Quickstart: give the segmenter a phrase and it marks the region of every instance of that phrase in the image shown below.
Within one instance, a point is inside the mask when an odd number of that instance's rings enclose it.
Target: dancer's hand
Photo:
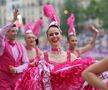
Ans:
[[[13,18],[12,22],[14,23],[17,19],[17,17],[19,14],[19,13],[18,9],[15,9],[13,13]]]
[[[97,34],[99,33],[98,29],[94,26],[93,25],[89,27]]]
[[[15,74],[16,72],[16,70],[14,66],[10,65],[9,68],[10,69],[10,73]]]

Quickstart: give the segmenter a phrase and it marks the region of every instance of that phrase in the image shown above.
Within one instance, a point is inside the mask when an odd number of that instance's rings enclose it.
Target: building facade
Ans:
[[[0,0],[0,27],[3,26],[6,21],[6,4],[5,0]]]

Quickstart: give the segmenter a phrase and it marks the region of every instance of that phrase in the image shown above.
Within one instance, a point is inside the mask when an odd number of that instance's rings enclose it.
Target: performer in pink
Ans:
[[[95,62],[90,59],[92,58],[87,58],[86,60],[82,60],[82,59],[76,57],[73,53],[69,52],[65,52],[61,46],[61,45],[60,41],[61,43],[62,34],[61,30],[59,26],[56,18],[53,19],[55,20],[50,23],[52,24],[50,24],[46,34],[47,34],[47,38],[51,47],[50,51],[49,52],[45,52],[44,55],[44,61],[46,62],[42,63],[43,67],[42,79],[43,85],[44,90],[101,90],[99,89],[89,85],[88,84],[82,77],[82,75],[81,75],[83,70],[84,70],[90,65],[94,63]],[[50,14],[53,13],[53,10],[51,10],[50,9]],[[49,13],[49,12],[46,8],[46,13]],[[49,9],[48,6],[47,8]],[[51,16],[54,17],[53,15]],[[48,15],[50,15],[48,14],[46,14]]]
[[[35,24],[34,26],[32,22],[31,22],[27,25],[25,27],[25,34],[26,48],[27,52],[29,60],[31,61],[29,62],[35,61],[31,59],[38,57],[39,58],[41,56],[42,52],[38,47],[36,44],[36,40],[38,39],[40,33],[40,29],[43,24],[43,19],[41,18],[39,19],[35,22]]]
[[[47,37],[49,42],[51,46],[51,50],[49,52],[45,52],[44,54],[44,58],[46,62],[47,63],[43,64],[43,72],[42,76],[43,78],[42,79],[44,90],[100,90],[92,87],[93,86],[86,87],[86,85],[85,81],[82,77],[81,74],[84,69],[90,65],[94,63],[91,59],[84,60],[78,59],[77,58],[75,55],[69,52],[65,52],[62,48],[60,43],[61,39],[61,32],[60,32],[58,27],[55,21],[55,25],[54,22],[50,23],[54,25],[50,25],[47,32]],[[91,89],[88,89],[89,88]]]
[[[1,27],[0,34],[0,90],[14,90],[15,88],[16,83],[19,78],[24,71],[25,70],[27,69],[29,60],[28,59],[26,51],[24,46],[15,40],[15,38],[17,34],[17,32],[16,25],[14,24],[17,19],[18,11],[16,8],[13,15],[14,16],[12,22],[8,24],[2,28]],[[5,37],[6,34],[6,39]]]
[[[81,58],[81,54],[82,54],[88,51],[94,47],[96,40],[96,38],[98,34],[98,31],[94,26],[88,27],[92,29],[94,33],[92,41],[83,47],[76,49],[77,41],[76,33],[74,25],[75,17],[72,13],[71,16],[68,18],[67,23],[69,25],[68,36],[69,49],[68,50],[72,53],[73,53],[79,58]]]
[[[60,74],[60,71],[58,71],[64,67],[64,65],[68,66],[70,62],[74,61],[76,58],[76,56],[75,55],[70,53],[66,53],[61,46],[60,42],[61,40],[61,31],[59,31],[58,26],[56,23],[57,22],[52,22],[49,27],[47,33],[47,37],[49,42],[51,46],[51,50],[49,52],[45,52],[44,54],[44,58],[46,62],[46,63],[45,67],[43,64],[44,72],[43,77],[42,81],[43,79],[43,83],[45,90],[69,90],[68,87],[68,83],[73,84],[71,83],[70,82],[70,78],[68,74],[64,73],[66,72]],[[69,89],[72,90],[73,90],[73,89]],[[70,73],[69,71],[68,73]],[[66,74],[66,76],[64,75]],[[70,88],[70,85],[69,87]]]
[[[34,40],[38,39],[40,33],[40,29],[43,24],[43,20],[40,18],[35,24],[34,26],[32,22],[31,22],[25,26],[25,34],[26,48],[28,56],[30,62],[29,67],[23,75],[21,79],[18,83],[18,87],[17,85],[16,90],[40,90],[41,86],[40,81],[41,83],[40,79],[39,70],[38,63],[40,60],[41,54],[42,56],[42,52],[38,47],[37,45],[36,47],[36,41]]]

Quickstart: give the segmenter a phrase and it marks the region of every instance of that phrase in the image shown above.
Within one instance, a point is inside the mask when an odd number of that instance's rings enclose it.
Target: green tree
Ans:
[[[61,17],[61,29],[63,30],[63,34],[67,36],[67,32],[69,27],[68,28],[67,21],[67,20],[71,13],[75,14],[75,26],[77,33],[79,33],[84,29],[80,28],[85,25],[87,21],[91,19],[94,20],[98,18],[101,23],[102,21],[102,24],[100,24],[100,27],[105,28],[107,31],[108,27],[108,9],[107,11],[108,7],[108,0],[89,0],[89,3],[86,7],[86,8],[81,5],[81,1],[77,0],[65,0],[64,3],[64,4],[60,13]],[[67,12],[69,13],[64,13],[65,10],[69,11]],[[85,3],[86,5],[86,2]]]
[[[105,28],[107,31],[108,27],[108,9],[107,11],[108,7],[108,0],[90,0],[90,4],[88,6],[84,11],[86,21],[90,19],[94,19],[94,21],[97,17],[99,20],[100,21],[103,23],[99,25],[101,26],[99,27]]]
[[[85,12],[86,18],[87,19],[94,19],[98,18],[99,14],[99,10],[100,10],[99,6],[99,2],[98,2],[95,0],[91,0],[90,3],[87,8],[86,7],[84,14]]]
[[[83,18],[83,14],[80,14],[80,12],[84,9],[82,7],[78,5],[78,0],[65,0],[64,3],[64,5],[63,5],[60,15],[61,13],[61,28],[63,32],[63,34],[67,36],[68,32],[67,34],[69,26],[67,24],[67,20],[71,13],[72,15],[72,12],[75,16],[75,27],[77,32],[78,32],[82,31],[80,29],[81,25],[79,24],[79,20],[80,22]],[[67,13],[64,12],[67,11]]]
[[[102,27],[106,29],[107,31],[108,29],[108,0],[100,0],[100,4],[98,5],[100,5],[100,9],[98,10],[100,10],[99,17],[103,22]]]

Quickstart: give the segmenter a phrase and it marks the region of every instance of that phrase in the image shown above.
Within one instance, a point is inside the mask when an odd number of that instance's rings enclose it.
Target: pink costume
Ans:
[[[0,31],[0,90],[14,90],[15,86],[17,81],[21,75],[22,72],[26,69],[27,69],[29,60],[28,60],[26,51],[23,45],[19,43],[16,41],[14,41],[14,43],[11,42],[5,38],[5,36],[6,32],[10,30],[13,24],[11,24],[11,23],[3,27]],[[9,66],[14,66],[16,70],[17,73],[15,74],[11,74],[9,68]]]
[[[31,66],[31,64],[29,67],[23,75],[21,79],[18,83],[18,85],[15,90],[40,90],[41,86],[40,82],[41,84],[40,78],[41,80],[39,73],[39,67],[37,67],[38,63],[40,59],[39,53],[37,47],[36,50],[36,58],[34,58],[31,60],[29,61],[34,62],[35,60],[37,64],[35,66]]]
[[[29,59],[30,63],[31,63],[35,61],[38,62],[40,59],[38,48],[39,47],[35,47],[36,57],[30,60]],[[27,46],[26,49],[27,50],[28,50]]]
[[[72,36],[70,35],[75,36],[76,36],[76,33],[74,25],[75,17],[73,14],[71,14],[67,21],[68,26],[69,24],[68,36]],[[77,54],[77,58],[78,58],[82,59],[81,58],[80,50],[75,50],[75,51]],[[69,50],[72,54],[74,50],[75,49],[71,48],[73,49],[69,48],[68,52]]]
[[[40,80],[41,79],[39,73],[39,65],[38,64],[40,60],[39,52],[37,46],[35,50],[36,50],[36,57],[29,61],[34,62],[35,60],[36,64],[35,66],[29,65],[29,67],[26,71],[22,76],[20,81],[19,81],[17,86],[16,89],[17,90],[40,90],[41,87]],[[39,32],[40,28],[43,23],[43,21],[44,20],[40,19],[35,23],[34,28],[31,21],[28,25],[25,26],[25,33],[27,33],[31,32],[38,37],[40,33]],[[28,49],[27,46],[26,49]]]
[[[88,85],[88,83],[83,79],[81,75],[82,71],[90,65],[94,63],[95,62],[90,59],[92,58],[88,58],[85,60],[76,59],[75,61],[71,62],[70,59],[70,52],[68,52],[67,55],[67,61],[63,63],[57,63],[49,61],[48,54],[46,53],[44,54],[46,62],[43,66],[43,72],[42,76],[43,74],[42,78],[43,77],[42,81],[43,81],[44,90],[101,90],[97,88],[95,88],[92,86]]]
[[[81,57],[82,59],[81,54],[79,50],[75,50],[75,51],[77,54],[77,58],[81,59]],[[72,54],[73,52],[73,50],[69,49],[68,52],[69,50]]]

